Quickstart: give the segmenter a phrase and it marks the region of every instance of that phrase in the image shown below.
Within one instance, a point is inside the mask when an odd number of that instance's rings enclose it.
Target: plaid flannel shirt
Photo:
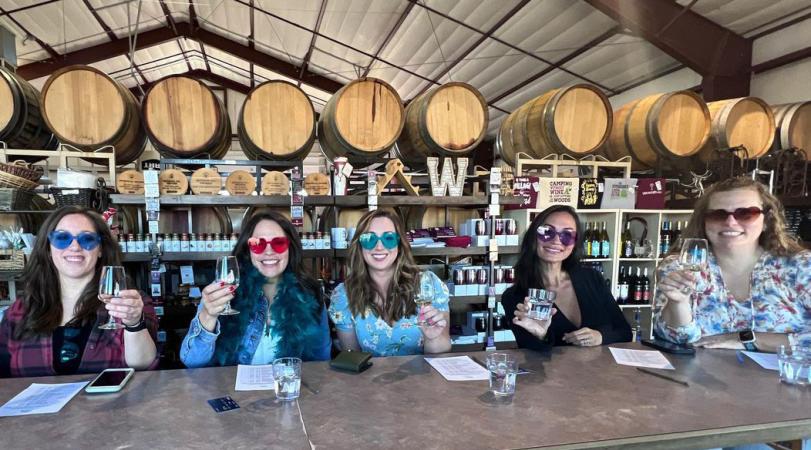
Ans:
[[[5,312],[0,323],[0,377],[28,377],[57,375],[53,366],[53,340],[51,335],[23,340],[13,339],[13,330],[21,323],[25,313],[25,308],[20,297]],[[87,341],[77,373],[98,373],[105,369],[126,367],[123,329],[113,330],[102,330],[97,327],[107,321],[109,316],[103,304],[97,311],[97,317]],[[147,328],[152,338],[156,343],[157,320],[151,298],[143,296],[144,306],[143,310]],[[157,356],[148,369],[157,368],[158,361]]]

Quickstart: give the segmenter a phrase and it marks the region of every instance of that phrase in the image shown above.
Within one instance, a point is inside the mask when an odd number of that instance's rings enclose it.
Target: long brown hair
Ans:
[[[12,333],[15,338],[20,340],[50,334],[60,325],[63,313],[61,299],[61,290],[59,274],[53,263],[48,235],[55,230],[60,221],[66,216],[76,214],[85,216],[93,224],[94,230],[101,236],[100,257],[96,263],[94,277],[84,288],[74,309],[74,317],[68,324],[74,326],[81,326],[95,322],[97,309],[101,306],[97,296],[101,268],[106,265],[120,265],[121,257],[119,246],[115,241],[106,223],[98,213],[91,209],[73,206],[66,206],[50,214],[39,230],[33,250],[21,275],[22,282],[25,287],[22,299],[25,307],[25,317]]]
[[[400,218],[394,211],[386,209],[380,209],[375,211],[370,211],[363,215],[357,226],[355,234],[350,244],[348,262],[348,272],[345,285],[350,309],[353,315],[360,315],[365,316],[367,309],[374,311],[378,316],[391,323],[412,315],[416,313],[416,306],[413,299],[420,271],[414,260],[409,243],[406,238],[405,228]],[[386,218],[392,221],[400,239],[398,246],[398,254],[394,264],[393,278],[386,293],[378,292],[373,282],[363,257],[363,251],[359,241],[359,236],[369,230],[372,221],[378,218]],[[376,293],[385,299],[382,309],[374,301]]]
[[[786,231],[786,223],[781,203],[764,185],[750,178],[744,177],[737,177],[724,180],[713,185],[705,191],[703,196],[696,201],[693,213],[686,228],[681,234],[681,238],[700,238],[707,239],[705,227],[705,219],[710,200],[713,194],[741,189],[750,189],[757,192],[761,200],[764,218],[763,230],[759,238],[759,245],[771,254],[782,256],[791,256],[803,250],[802,246]],[[668,254],[677,254],[679,250],[674,246]]]

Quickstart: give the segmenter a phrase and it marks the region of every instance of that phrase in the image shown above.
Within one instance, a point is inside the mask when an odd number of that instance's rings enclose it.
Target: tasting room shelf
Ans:
[[[217,205],[232,206],[291,206],[291,196],[273,195],[241,195],[237,196],[221,195],[163,195],[159,197],[160,205],[173,206]],[[457,197],[443,196],[439,197],[429,196],[378,196],[378,206],[406,206],[410,205],[421,206],[481,207],[489,205],[489,198],[484,196],[469,196]],[[354,196],[304,196],[304,206],[331,206],[354,207],[366,207],[368,198],[364,194]],[[110,199],[113,204],[122,205],[145,205],[145,199],[143,195],[111,194]],[[509,197],[500,197],[500,205],[517,205],[521,203],[521,198]]]
[[[175,262],[214,261],[219,257],[224,256],[228,256],[232,253],[229,251],[227,252],[165,252],[161,254],[159,260],[167,262]],[[123,253],[123,262],[147,262],[152,260],[150,253],[141,252],[136,253]],[[325,257],[330,258],[335,255],[332,249],[318,249],[314,250],[303,250],[303,258],[309,258]]]

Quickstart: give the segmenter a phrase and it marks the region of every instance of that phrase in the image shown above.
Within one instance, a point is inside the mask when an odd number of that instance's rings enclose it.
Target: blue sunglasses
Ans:
[[[389,250],[392,250],[398,246],[400,239],[398,233],[391,231],[386,231],[380,236],[373,232],[368,232],[364,233],[359,236],[359,241],[362,248],[369,251],[374,249],[376,246],[378,241],[381,241],[384,247]]]
[[[99,234],[94,232],[82,232],[78,235],[74,235],[69,232],[61,230],[57,230],[50,232],[48,236],[51,246],[59,250],[66,250],[75,239],[81,248],[87,251],[93,250],[99,246],[101,242],[101,238]]]

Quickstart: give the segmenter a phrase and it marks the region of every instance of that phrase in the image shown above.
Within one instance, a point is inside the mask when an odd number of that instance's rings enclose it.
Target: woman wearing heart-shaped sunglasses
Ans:
[[[138,369],[155,368],[158,362],[155,341],[157,330],[157,319],[149,298],[135,289],[126,289],[106,304],[99,301],[99,279],[103,266],[121,266],[121,254],[107,224],[96,211],[69,205],[50,214],[37,233],[37,238],[22,275],[20,285],[24,293],[5,313],[0,322],[0,377],[62,375],[81,373],[97,373],[108,368],[132,367]],[[112,330],[99,328],[111,315],[126,327]]]
[[[360,350],[371,353],[375,356],[388,356],[448,352],[451,348],[449,332],[448,289],[442,281],[430,271],[423,275],[413,258],[400,217],[389,209],[379,209],[365,214],[358,223],[355,236],[350,244],[346,280],[333,291],[329,310],[330,316],[336,327],[341,346],[345,350]],[[415,298],[421,282],[427,283],[434,294],[431,305],[418,308]]]
[[[241,234],[232,253],[238,261],[240,277],[238,286],[217,281],[205,286],[199,307],[181,347],[181,360],[189,367],[244,364],[268,364],[281,357],[297,357],[306,360],[327,360],[330,356],[331,343],[326,310],[323,303],[320,286],[304,267],[301,244],[295,228],[286,217],[275,211],[266,210],[254,214],[243,225]],[[229,302],[240,315],[221,315]]]
[[[519,347],[541,350],[553,345],[595,346],[631,340],[631,330],[621,311],[617,305],[601,274],[594,270],[581,267],[579,260],[582,238],[581,223],[575,210],[568,206],[554,205],[541,212],[530,224],[523,237],[519,259],[515,267],[515,284],[504,292],[501,301],[504,308],[507,321],[511,326]],[[551,318],[547,320],[537,320],[527,316],[530,309],[528,292],[531,287],[554,291],[556,295]]]
[[[737,349],[776,352],[780,345],[799,344],[811,347],[811,252],[803,249],[787,231],[781,205],[765,186],[749,178],[742,177],[724,180],[711,186],[696,203],[693,214],[681,238],[704,238],[709,242],[708,269],[695,273],[681,267],[676,247],[659,265],[657,278],[659,282],[655,299],[656,313],[654,319],[656,335],[676,343],[692,343],[699,347]]]

